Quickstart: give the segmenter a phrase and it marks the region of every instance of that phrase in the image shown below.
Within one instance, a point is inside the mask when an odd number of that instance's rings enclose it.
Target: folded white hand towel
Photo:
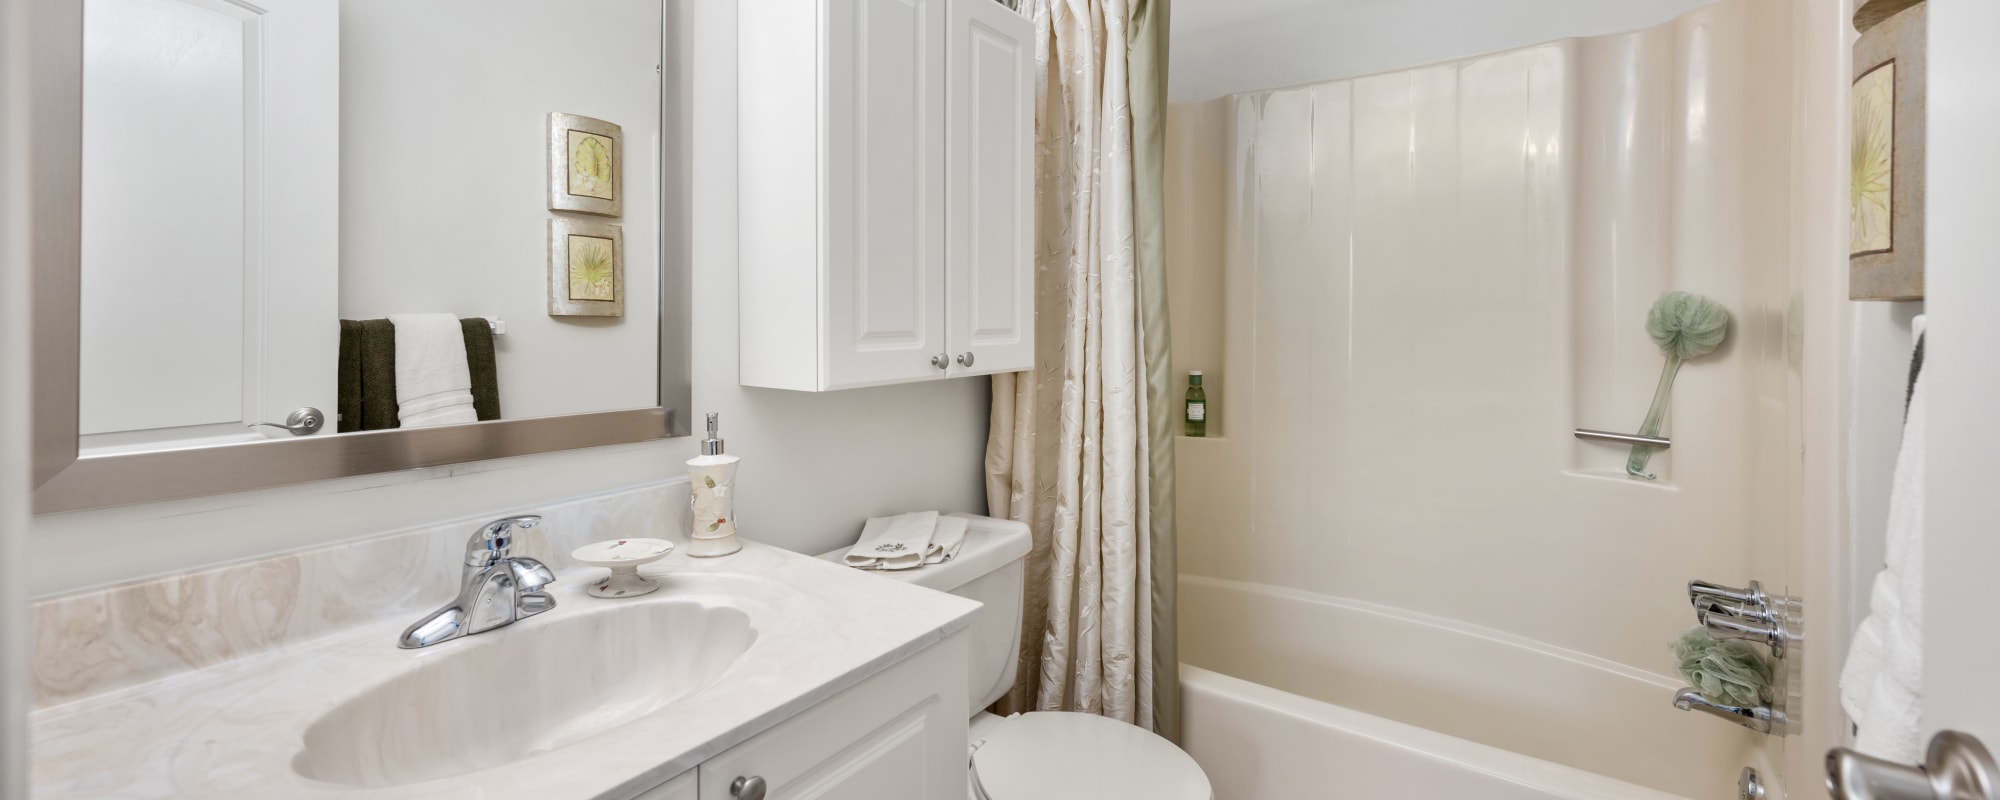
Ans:
[[[1856,630],[1839,682],[1841,704],[1858,729],[1853,746],[1862,753],[1899,762],[1921,762],[1924,754],[1922,707],[1924,571],[1923,555],[1925,486],[1926,372],[1920,365],[1905,419],[1902,443],[1895,468],[1888,516],[1885,567],[1877,576],[1871,593],[1869,614]],[[1918,317],[1914,326],[1916,335],[1922,336],[1924,317]]]
[[[936,511],[908,513],[886,518],[871,518],[866,522],[860,539],[844,558],[849,566],[868,569],[901,570],[923,566],[939,516]]]
[[[461,325],[455,314],[393,314],[388,317],[395,330],[395,369],[399,421],[404,429],[478,422],[471,392],[471,382]]]
[[[926,565],[943,563],[955,557],[964,544],[969,523],[966,518],[954,516],[939,516],[924,562]]]

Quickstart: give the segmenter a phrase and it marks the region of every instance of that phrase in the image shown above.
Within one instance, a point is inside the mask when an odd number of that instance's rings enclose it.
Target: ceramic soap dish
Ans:
[[[674,549],[674,543],[665,540],[642,538],[600,541],[579,548],[571,553],[573,560],[588,566],[608,568],[611,572],[610,576],[590,585],[588,592],[593,596],[605,598],[634,597],[652,593],[659,588],[659,583],[638,574],[638,567],[664,558]]]

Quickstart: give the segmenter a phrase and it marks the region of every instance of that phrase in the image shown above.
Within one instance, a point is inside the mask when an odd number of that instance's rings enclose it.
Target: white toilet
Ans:
[[[970,520],[964,548],[951,562],[909,570],[874,573],[982,602],[986,607],[967,634],[971,637],[970,702],[970,797],[979,800],[1214,800],[1209,782],[1195,760],[1162,737],[1129,724],[1085,713],[1035,712],[1002,718],[983,711],[1013,685],[1019,650],[1025,559],[1031,549],[1031,534],[1023,523],[959,514]],[[839,563],[846,548],[820,556]]]

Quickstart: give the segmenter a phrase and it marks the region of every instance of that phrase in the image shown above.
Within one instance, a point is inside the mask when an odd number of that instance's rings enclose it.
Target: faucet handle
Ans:
[[[1768,608],[1768,600],[1759,581],[1751,581],[1746,588],[1739,589],[1698,580],[1688,582],[1689,601],[1699,609],[1709,600],[1721,600],[1744,606]]]
[[[476,571],[508,557],[515,529],[531,529],[543,521],[539,515],[518,515],[493,521],[483,526],[471,536],[467,543],[465,557],[465,565],[468,571]]]

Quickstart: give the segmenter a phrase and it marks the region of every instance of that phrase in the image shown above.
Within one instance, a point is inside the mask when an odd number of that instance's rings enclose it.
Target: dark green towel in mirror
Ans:
[[[338,386],[336,410],[337,415],[336,430],[342,433],[360,431],[363,417],[362,406],[362,324],[357,320],[339,320],[340,329],[337,382]]]
[[[338,370],[338,432],[383,430],[401,427],[396,398],[394,325],[386,319],[362,320],[341,320],[340,352]],[[483,318],[461,319],[476,416],[481,421],[501,419],[497,375],[497,359],[490,324]]]
[[[485,318],[460,319],[471,381],[471,388],[477,419],[481,421],[501,419],[495,348],[491,325]]]

